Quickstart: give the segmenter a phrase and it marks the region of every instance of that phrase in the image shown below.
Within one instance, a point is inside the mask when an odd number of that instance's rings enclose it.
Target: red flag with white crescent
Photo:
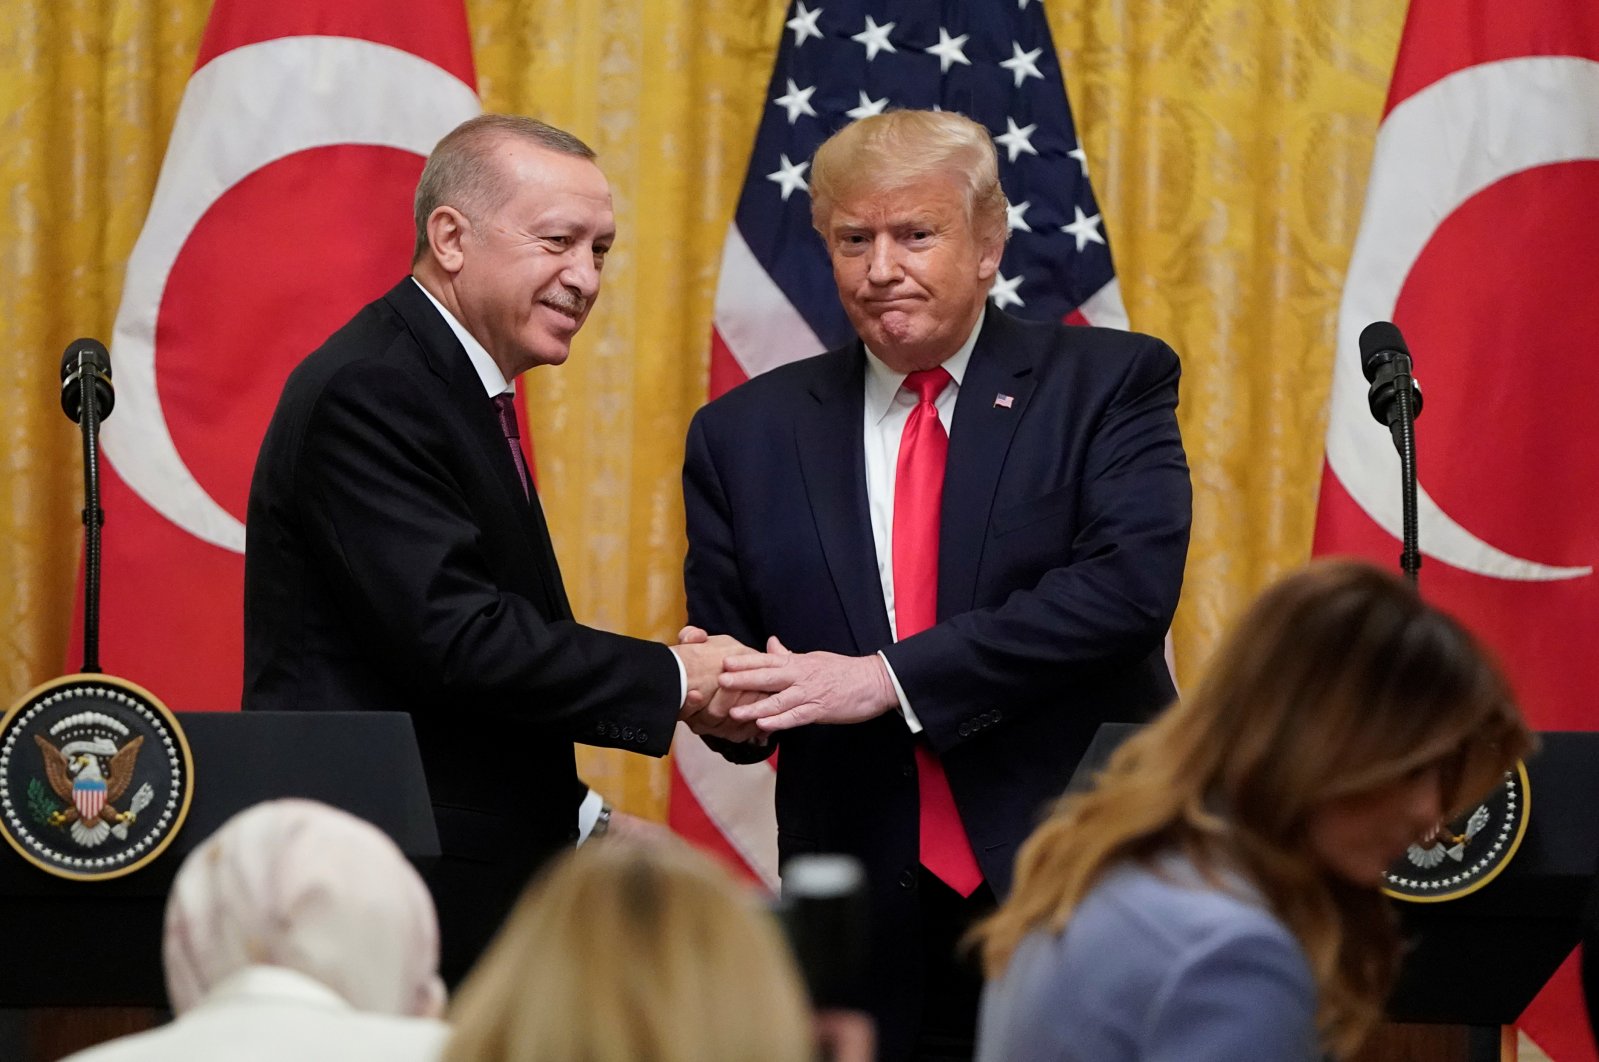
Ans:
[[[1599,164],[1599,22],[1589,0],[1472,0],[1412,0],[1376,149],[1362,226],[1350,263],[1341,311],[1315,553],[1357,553],[1395,566],[1401,526],[1398,460],[1387,432],[1370,417],[1357,351],[1357,334],[1372,320],[1393,320],[1405,333],[1427,401],[1417,427],[1419,540],[1425,560],[1419,582],[1426,596],[1462,618],[1495,648],[1510,673],[1528,716],[1538,729],[1599,729],[1599,677],[1585,648],[1599,641],[1599,447],[1585,411],[1599,387],[1599,361],[1590,353],[1599,322]],[[1595,1060],[1571,961],[1525,1014],[1520,1027],[1556,1062]]]
[[[101,623],[101,666],[155,691],[175,709],[236,709],[241,691],[244,513],[256,452],[288,371],[341,324],[409,271],[412,244],[411,199],[425,156],[444,133],[480,110],[462,0],[216,0],[183,98],[144,227],[131,255],[110,349],[117,397],[103,434],[104,566]]]

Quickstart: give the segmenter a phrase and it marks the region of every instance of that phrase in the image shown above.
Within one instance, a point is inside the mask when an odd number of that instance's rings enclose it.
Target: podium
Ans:
[[[167,850],[139,872],[109,881],[83,882],[57,878],[30,864],[9,847],[0,843],[0,937],[8,960],[0,965],[0,1008],[129,1006],[165,1008],[166,998],[160,955],[165,902],[172,879],[185,857],[235,813],[264,800],[300,796],[336,806],[380,827],[424,875],[440,852],[433,815],[410,717],[402,712],[194,712],[177,714],[192,749],[196,783],[187,820]]]
[[[1473,1026],[1470,1058],[1498,1058],[1499,1026],[1513,1024],[1581,938],[1583,920],[1599,868],[1599,732],[1547,732],[1540,734],[1541,749],[1526,761],[1529,778],[1529,824],[1520,848],[1501,874],[1476,892],[1449,902],[1396,904],[1409,947],[1387,1012],[1392,1022]],[[1100,728],[1072,778],[1068,791],[1085,790],[1119,743],[1138,728],[1133,724],[1104,724]]]

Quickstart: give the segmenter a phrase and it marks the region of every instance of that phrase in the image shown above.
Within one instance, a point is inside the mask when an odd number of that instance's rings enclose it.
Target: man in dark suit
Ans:
[[[1016,320],[985,301],[1003,251],[1007,217],[992,142],[983,127],[952,113],[902,111],[856,121],[819,148],[812,166],[813,223],[827,244],[840,297],[861,341],[759,376],[700,411],[690,428],[684,476],[689,547],[685,570],[691,624],[754,644],[770,635],[767,652],[729,656],[721,687],[747,698],[731,715],[781,739],[776,793],[780,855],[842,850],[866,863],[875,926],[870,989],[886,1059],[970,1057],[979,981],[973,963],[955,959],[954,942],[1008,890],[1015,851],[1068,778],[1100,722],[1144,719],[1175,695],[1161,650],[1180,590],[1190,523],[1190,485],[1175,414],[1179,361],[1165,344],[1143,335]],[[719,745],[731,759],[756,759],[770,748]]]
[[[251,487],[247,522],[245,708],[271,710],[404,710],[413,716],[444,855],[432,882],[440,904],[446,976],[460,977],[530,875],[547,856],[610,824],[610,811],[576,774],[572,741],[664,755],[680,716],[700,728],[726,727],[708,705],[728,642],[669,647],[581,626],[572,616],[537,495],[517,442],[511,380],[534,365],[560,365],[593,304],[614,229],[609,189],[590,149],[570,135],[529,119],[486,114],[443,138],[425,166],[416,195],[413,274],[358,314],[291,373],[263,443]]]

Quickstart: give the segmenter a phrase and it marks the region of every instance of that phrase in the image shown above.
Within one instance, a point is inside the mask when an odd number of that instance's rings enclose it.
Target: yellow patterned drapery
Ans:
[[[1377,0],[1054,1],[1047,7],[1135,328],[1168,338],[1184,358],[1182,423],[1196,485],[1195,531],[1175,637],[1181,675],[1191,677],[1221,628],[1265,580],[1306,556],[1316,497],[1336,308],[1404,8]],[[686,423],[705,393],[706,347],[719,253],[760,113],[784,15],[782,0],[470,0],[468,7],[484,106],[535,114],[575,131],[597,147],[614,188],[621,234],[598,306],[568,365],[527,378],[543,493],[573,603],[583,620],[636,635],[667,638],[680,624],[683,537],[678,472]],[[14,0],[0,40],[0,115],[7,149],[0,157],[0,362],[7,414],[3,421],[0,703],[61,669],[72,608],[80,501],[75,434],[56,408],[56,358],[74,335],[107,335],[210,0]],[[661,816],[668,776],[659,762],[586,750],[584,773],[632,811]]]

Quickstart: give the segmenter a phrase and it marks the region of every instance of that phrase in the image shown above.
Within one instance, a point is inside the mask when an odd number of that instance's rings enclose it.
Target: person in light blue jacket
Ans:
[[[1090,792],[1064,798],[1020,851],[1012,895],[975,933],[988,979],[979,1024],[979,1062],[1219,1062],[1246,1058],[1286,1062],[1351,1056],[1377,1023],[1397,965],[1398,943],[1392,913],[1380,890],[1387,867],[1452,811],[1490,789],[1534,743],[1501,673],[1468,630],[1421,599],[1409,584],[1359,561],[1321,561],[1269,588],[1226,637],[1193,694],[1121,745]]]

